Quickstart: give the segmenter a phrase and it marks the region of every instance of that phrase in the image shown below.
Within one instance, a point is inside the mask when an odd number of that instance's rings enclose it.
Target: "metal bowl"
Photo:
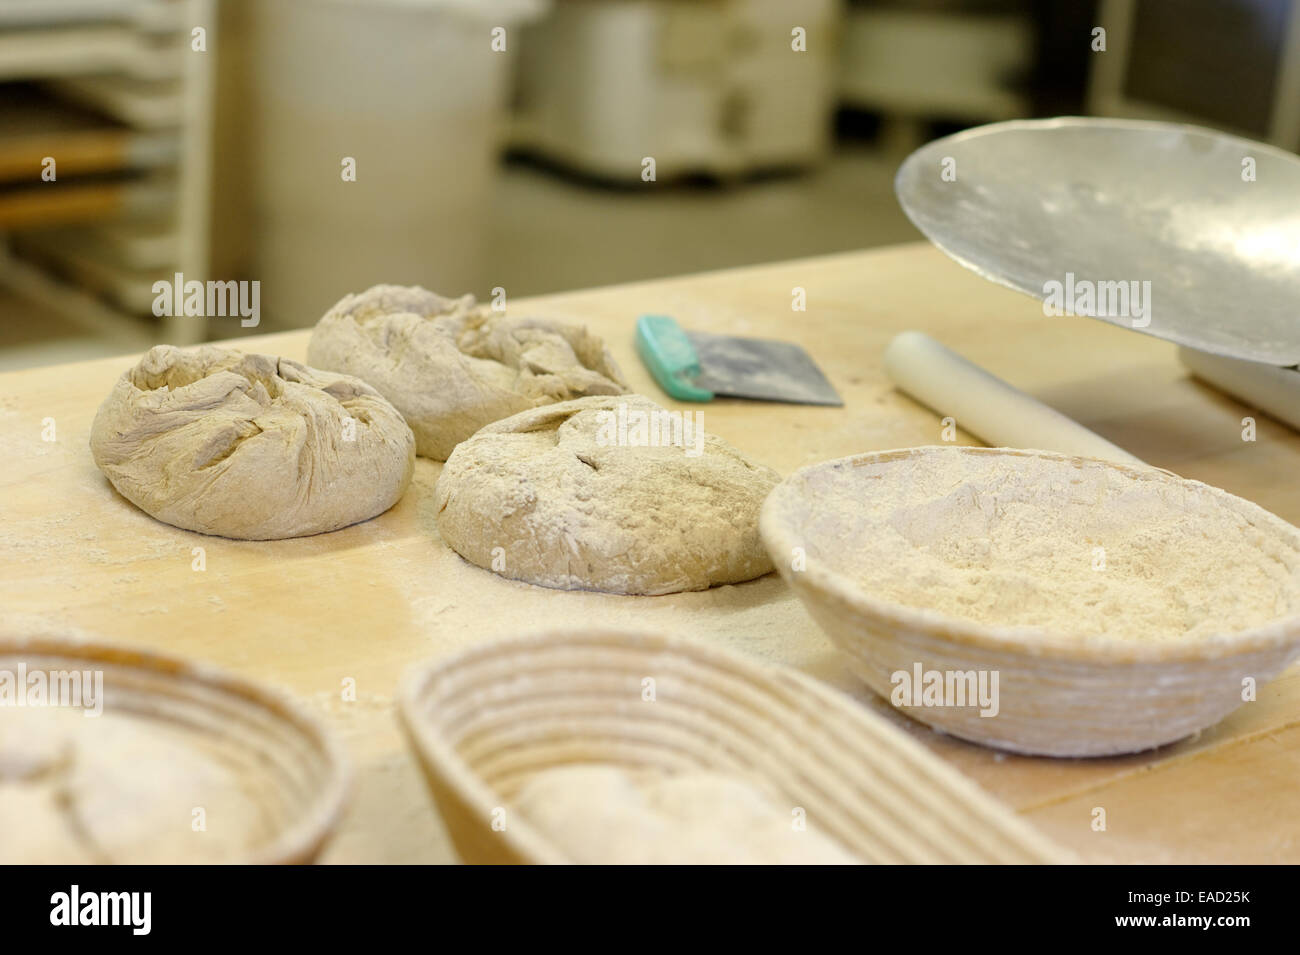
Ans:
[[[931,142],[908,157],[898,171],[895,186],[902,208],[920,230],[949,256],[988,279],[1043,300],[1046,282],[1065,282],[1067,273],[1088,282],[1150,281],[1150,317],[1092,316],[1200,350],[1277,365],[1300,364],[1300,158],[1268,145],[1193,126],[1117,119],[1060,118],[990,124]]]

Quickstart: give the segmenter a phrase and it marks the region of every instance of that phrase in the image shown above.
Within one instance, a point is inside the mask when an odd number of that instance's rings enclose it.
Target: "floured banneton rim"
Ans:
[[[350,785],[343,753],[322,727],[279,694],[218,670],[159,654],[92,640],[46,635],[0,636],[0,693],[33,693],[39,684],[48,688],[42,705],[0,705],[0,864],[80,864],[311,863],[339,822]],[[22,686],[4,682],[22,675]]]
[[[999,673],[1001,701],[997,716],[981,716],[974,707],[906,705],[908,714],[959,736],[1020,751],[1061,755],[1094,755],[1133,751],[1169,742],[1212,724],[1242,703],[1243,680],[1267,681],[1300,654],[1300,531],[1248,501],[1161,470],[1044,452],[946,446],[879,452],[819,464],[797,471],[764,503],[762,537],[783,575],[866,681],[886,699],[897,694],[900,673]],[[805,558],[794,566],[787,556],[797,549]]]
[[[398,696],[402,722],[417,751],[437,807],[462,861],[477,864],[572,862],[515,801],[547,771],[569,767],[611,767],[641,774],[715,773],[745,781],[773,799],[789,817],[792,806],[804,809],[807,827],[867,863],[1035,863],[1071,861],[1067,854],[889,721],[800,672],[761,664],[696,642],[649,634],[582,629],[489,641],[410,672]],[[654,702],[645,702],[647,679],[653,680]]]
[[[414,468],[414,438],[399,413],[373,388],[356,378],[318,370],[287,359],[206,346],[191,349],[157,346],[121,377],[95,417],[89,442],[95,461],[119,493],[156,519],[183,529],[238,539],[264,540],[313,535],[367,520],[389,509],[407,489]]]
[[[604,342],[581,325],[540,318],[509,318],[475,302],[472,294],[451,300],[419,287],[380,285],[340,300],[314,327],[307,352],[311,365],[357,376],[371,384],[397,407],[415,433],[418,454],[443,462],[456,445],[489,423],[541,405],[587,396],[624,394],[628,387]]]
[[[758,534],[758,515],[763,499],[780,478],[773,470],[751,462],[723,440],[702,431],[694,412],[669,412],[647,398],[632,396],[583,398],[535,409],[487,426],[455,449],[434,489],[437,523],[444,542],[471,563],[514,579],[560,589],[584,589],[624,594],[665,594],[748,580],[773,570]]]

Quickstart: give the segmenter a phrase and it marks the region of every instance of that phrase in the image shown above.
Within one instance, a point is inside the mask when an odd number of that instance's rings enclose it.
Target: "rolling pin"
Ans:
[[[1144,462],[1057,411],[1006,383],[923,333],[909,330],[896,335],[884,351],[884,369],[898,388],[943,416],[951,416],[957,425],[991,446],[1047,450],[1139,465]]]
[[[1235,397],[1243,403],[1258,409],[1300,431],[1300,370],[1289,367],[1280,367],[1207,353],[1181,345],[1178,349],[1179,359],[1192,373],[1211,385]]]

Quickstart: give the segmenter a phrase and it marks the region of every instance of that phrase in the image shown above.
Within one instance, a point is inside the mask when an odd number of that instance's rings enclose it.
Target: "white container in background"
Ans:
[[[911,9],[899,4],[892,6],[851,6],[844,25],[838,93],[845,104],[894,116],[979,122],[1020,117],[1031,109],[1030,101],[1014,85],[1032,69],[1034,52],[1033,26],[1028,15],[968,13],[955,3],[951,9]]]
[[[616,180],[640,181],[643,158],[654,157],[656,180],[697,173],[727,176],[757,170],[810,165],[827,156],[830,144],[837,50],[836,26],[842,8],[838,0],[692,0],[557,0],[546,17],[526,27],[518,76],[519,102],[511,144],[585,173]],[[807,49],[797,53],[792,47],[796,27],[802,29]]]
[[[251,85],[249,135],[253,251],[251,277],[260,281],[262,314],[278,325],[310,325],[341,296],[377,283],[422,284],[443,294],[486,293],[485,227],[503,139],[510,76],[519,46],[518,24],[544,9],[541,0],[255,0],[250,6]],[[344,158],[356,160],[356,182],[342,179]],[[506,52],[493,50],[493,29],[505,28]]]

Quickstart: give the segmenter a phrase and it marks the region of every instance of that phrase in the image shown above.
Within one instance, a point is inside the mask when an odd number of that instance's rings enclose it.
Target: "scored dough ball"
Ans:
[[[320,371],[290,360],[208,346],[185,350],[157,345],[121,377],[97,413],[89,440],[94,460],[120,494],[157,519],[180,528],[237,539],[264,540],[312,535],[344,527],[383,513],[400,498],[412,477],[415,440],[399,413],[371,387],[356,378]]]
[[[709,433],[686,435],[681,412],[670,413],[645,397],[586,397],[528,411],[487,426],[456,448],[446,464],[434,490],[438,527],[443,540],[466,560],[508,577],[559,589],[585,589],[624,594],[663,594],[749,580],[774,569],[757,533],[760,504],[780,478],[773,470],[749,462],[737,450]],[[641,424],[656,421],[661,443],[648,447],[642,437],[655,433]]]
[[[310,339],[308,358],[310,365],[356,376],[372,385],[398,408],[415,434],[418,455],[445,461],[454,447],[485,425],[530,408],[584,396],[623,394],[628,387],[603,341],[582,326],[540,318],[511,319],[476,304],[472,294],[451,300],[419,287],[380,285],[340,300],[317,324]]]

